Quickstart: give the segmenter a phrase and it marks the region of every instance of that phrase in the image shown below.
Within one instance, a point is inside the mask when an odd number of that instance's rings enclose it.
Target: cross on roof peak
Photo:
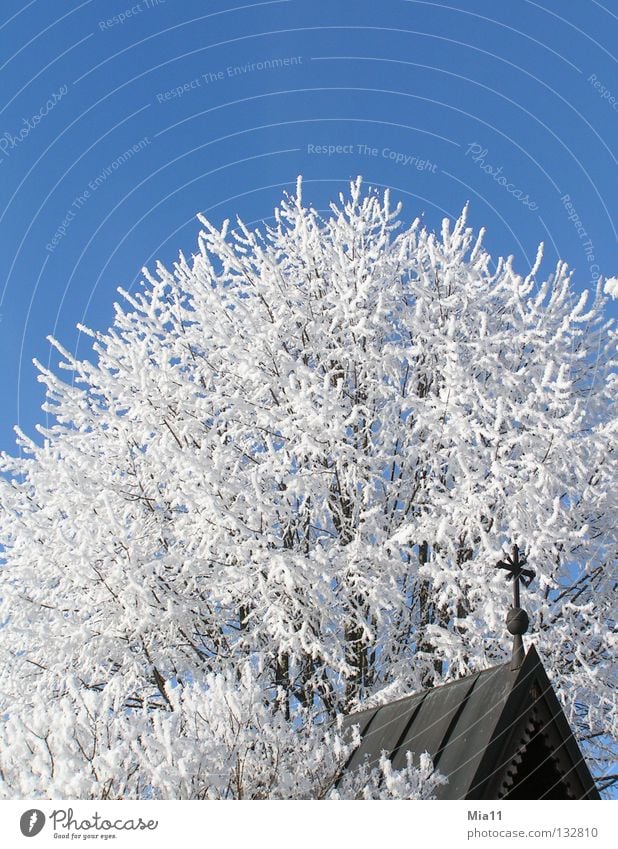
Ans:
[[[536,575],[533,570],[524,568],[527,563],[526,556],[519,551],[518,544],[513,544],[511,552],[496,564],[496,567],[508,571],[507,580],[513,580],[513,607],[508,611],[506,621],[508,630],[513,636],[513,645],[511,669],[515,669],[521,666],[525,656],[524,652],[522,635],[527,631],[529,623],[528,613],[520,607],[520,584],[528,587]]]

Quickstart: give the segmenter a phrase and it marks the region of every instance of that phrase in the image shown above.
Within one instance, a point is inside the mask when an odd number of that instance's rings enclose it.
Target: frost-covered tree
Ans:
[[[545,281],[537,280],[542,251],[527,275],[517,273],[512,258],[493,263],[462,217],[436,236],[416,222],[406,228],[386,195],[362,194],[359,179],[326,219],[302,203],[301,186],[281,203],[273,225],[252,232],[242,223],[219,230],[203,219],[197,254],[167,270],[160,265],[134,296],[125,292],[109,333],[93,333],[93,361],[78,361],[56,341],[69,382],[38,365],[52,421],[38,445],[19,432],[22,459],[2,456],[1,504],[0,791],[4,796],[310,797],[430,795],[437,778],[426,760],[411,762],[405,775],[393,775],[388,763],[368,765],[357,783],[333,783],[353,741],[341,739],[336,718],[351,710],[460,676],[506,659],[510,644],[503,625],[511,590],[495,567],[506,545],[519,544],[538,576],[527,600],[533,639],[597,775],[607,772],[617,726],[613,628],[617,529],[616,330],[607,316],[601,285],[590,299],[576,296],[564,262]]]

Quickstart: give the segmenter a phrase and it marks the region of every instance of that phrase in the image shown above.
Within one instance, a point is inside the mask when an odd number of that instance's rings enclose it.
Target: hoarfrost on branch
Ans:
[[[53,423],[38,444],[19,434],[22,459],[2,455],[0,493],[1,585],[0,792],[4,797],[329,798],[428,797],[439,780],[422,752],[398,775],[385,759],[335,783],[354,741],[340,735],[340,715],[507,660],[510,644],[503,625],[511,590],[494,568],[506,545],[519,544],[538,577],[526,600],[535,644],[597,776],[608,770],[617,729],[615,688],[616,436],[616,332],[606,315],[602,284],[588,297],[577,298],[565,263],[539,281],[541,251],[529,274],[518,273],[512,258],[494,263],[462,216],[435,236],[417,221],[406,227],[387,194],[363,193],[358,179],[325,219],[302,201],[301,186],[276,209],[275,225],[251,232],[242,222],[218,229],[203,219],[197,254],[149,273],[139,293],[123,293],[111,330],[93,336],[94,361],[77,361],[55,341],[70,381],[38,365]]]

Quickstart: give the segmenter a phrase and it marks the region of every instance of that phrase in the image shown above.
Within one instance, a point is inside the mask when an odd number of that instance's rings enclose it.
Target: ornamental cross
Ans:
[[[513,545],[510,554],[496,564],[496,567],[508,571],[507,580],[513,580],[513,607],[507,613],[507,629],[513,636],[513,645],[511,666],[512,670],[518,669],[522,664],[525,656],[522,636],[527,630],[529,623],[529,618],[525,610],[520,607],[520,584],[528,587],[536,575],[532,570],[524,568],[526,564],[526,557],[520,553],[517,545]]]
[[[512,545],[511,554],[506,556],[504,560],[499,561],[495,566],[505,570],[509,573],[506,580],[513,580],[513,599],[515,608],[520,608],[520,583],[528,587],[536,575],[532,570],[523,568],[527,562],[525,555],[519,553],[518,545]]]

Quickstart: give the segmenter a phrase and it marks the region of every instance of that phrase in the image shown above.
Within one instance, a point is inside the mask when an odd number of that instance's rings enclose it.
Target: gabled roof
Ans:
[[[447,799],[534,799],[543,798],[598,799],[599,794],[535,649],[531,646],[520,668],[512,669],[512,663],[497,666],[439,687],[414,694],[385,705],[349,715],[344,721],[344,726],[359,725],[361,743],[345,768],[352,771],[365,760],[376,765],[383,750],[387,753],[395,769],[404,768],[408,750],[417,756],[426,751],[432,756],[435,768],[448,778],[448,783],[437,790],[436,797]]]

